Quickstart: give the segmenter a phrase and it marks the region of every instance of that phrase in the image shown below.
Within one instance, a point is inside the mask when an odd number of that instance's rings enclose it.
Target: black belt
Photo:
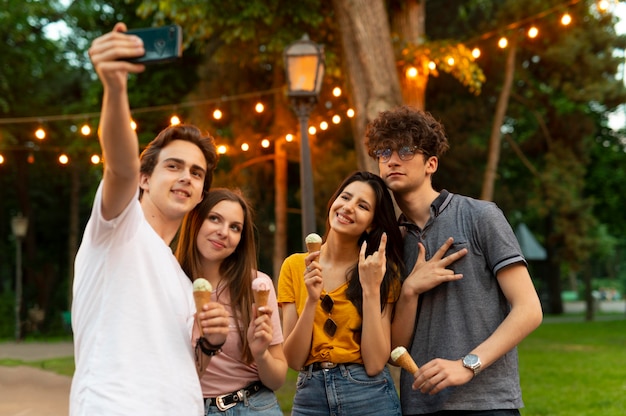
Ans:
[[[233,407],[238,403],[243,402],[245,398],[249,397],[258,392],[264,387],[261,381],[256,381],[239,390],[213,398],[205,398],[205,407],[207,403],[217,407],[221,411],[227,410]]]

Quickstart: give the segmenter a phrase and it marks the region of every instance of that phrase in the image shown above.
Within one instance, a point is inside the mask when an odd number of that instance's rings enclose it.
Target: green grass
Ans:
[[[520,374],[523,396],[526,407],[521,410],[522,416],[622,416],[626,407],[626,319],[608,321],[552,323],[548,320],[519,345],[520,364]],[[16,360],[0,360],[0,366],[28,365],[65,375],[72,375],[74,370],[73,357],[30,362]],[[297,372],[289,369],[286,384],[276,392],[281,407],[286,414],[290,413],[292,400],[294,395]]]
[[[520,365],[520,375],[524,402],[526,407],[521,412],[523,416],[614,416],[623,416],[626,408],[626,320],[597,322],[544,323],[519,345]]]
[[[74,357],[67,357],[65,358],[59,358],[36,361],[26,361],[10,359],[0,359],[0,366],[28,366],[33,367],[63,375],[72,376],[74,371]]]

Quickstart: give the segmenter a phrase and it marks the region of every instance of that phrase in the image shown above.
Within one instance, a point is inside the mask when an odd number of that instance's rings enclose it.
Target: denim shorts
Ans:
[[[207,405],[205,408],[205,415],[240,416],[254,415],[257,416],[283,416],[283,413],[279,406],[275,393],[264,386],[261,390],[249,397],[242,402],[238,403],[234,406],[224,411],[220,411],[215,405]]]
[[[310,368],[299,372],[297,381],[296,392],[293,403],[292,416],[326,416],[330,415],[339,416],[371,415],[376,416],[401,416],[400,402],[394,383],[387,367],[378,375],[371,377],[367,375],[364,366],[359,364],[341,364],[334,368],[312,371]]]

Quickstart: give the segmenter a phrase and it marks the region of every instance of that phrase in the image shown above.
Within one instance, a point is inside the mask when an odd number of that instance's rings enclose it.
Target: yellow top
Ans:
[[[319,302],[315,314],[311,349],[305,365],[317,362],[327,361],[337,363],[363,363],[360,344],[362,320],[355,307],[346,297],[345,293],[348,286],[347,282],[328,293],[335,303],[330,314],[326,313]],[[295,303],[298,316],[302,313],[308,294],[304,281],[305,262],[304,260],[308,253],[298,253],[290,256],[286,259],[281,267],[278,284],[278,304],[289,303]],[[337,325],[337,331],[332,339],[325,333],[323,327],[330,315]],[[388,307],[393,306],[393,296],[390,292]],[[328,292],[322,291],[322,299]]]

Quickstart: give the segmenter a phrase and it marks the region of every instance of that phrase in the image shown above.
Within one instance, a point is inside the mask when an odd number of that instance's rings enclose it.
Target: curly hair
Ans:
[[[448,150],[449,144],[442,124],[436,120],[430,113],[405,105],[386,111],[380,112],[377,118],[370,122],[367,127],[365,137],[365,143],[368,149],[369,156],[376,159],[376,151],[387,148],[398,149],[404,146],[416,146],[426,157],[435,156],[439,158]]]

